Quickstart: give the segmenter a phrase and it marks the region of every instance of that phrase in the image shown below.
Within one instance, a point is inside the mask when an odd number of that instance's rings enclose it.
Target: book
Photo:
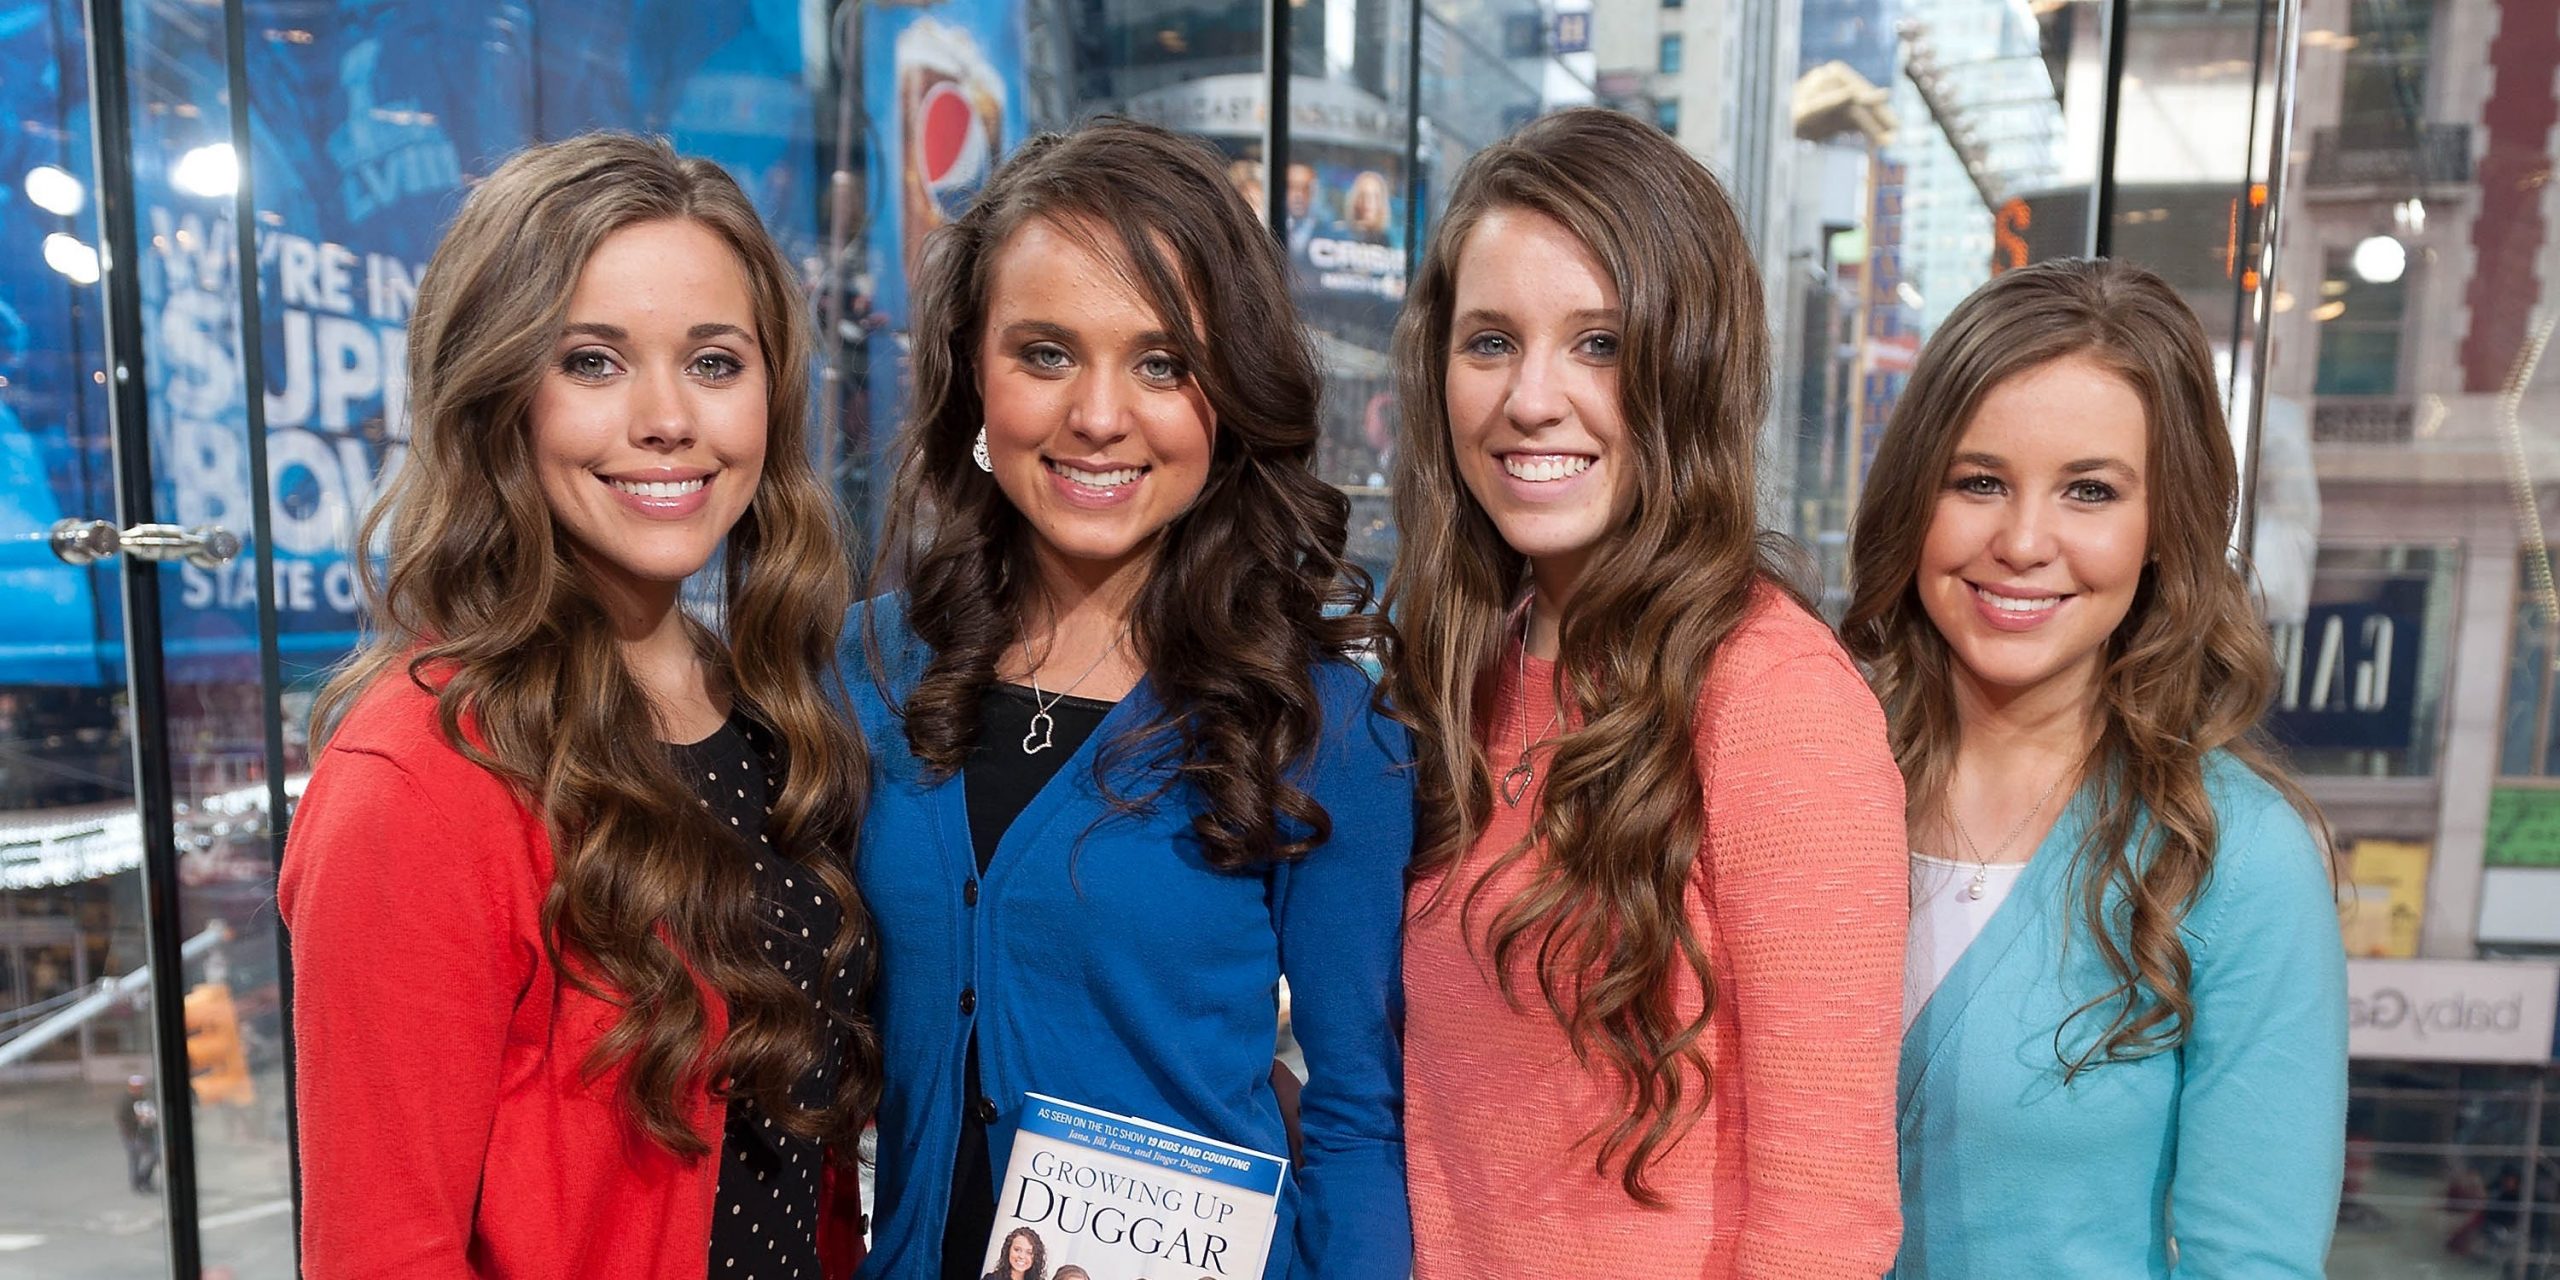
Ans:
[[[982,1274],[1002,1280],[1225,1280],[1262,1277],[1276,1228],[1278,1199],[1287,1176],[1287,1160],[1135,1117],[1116,1114],[1028,1092],[999,1195]]]

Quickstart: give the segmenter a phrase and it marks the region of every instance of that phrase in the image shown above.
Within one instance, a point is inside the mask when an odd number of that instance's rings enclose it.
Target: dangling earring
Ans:
[[[982,425],[974,440],[971,451],[972,459],[980,471],[991,473],[993,469],[991,456],[988,448],[986,428]]]

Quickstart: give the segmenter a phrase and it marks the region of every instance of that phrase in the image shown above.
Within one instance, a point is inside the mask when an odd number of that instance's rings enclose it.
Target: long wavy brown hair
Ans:
[[[912,351],[912,403],[873,573],[875,586],[903,586],[907,621],[931,655],[900,709],[911,750],[944,777],[961,769],[979,734],[979,706],[1003,655],[1039,614],[1031,527],[969,456],[983,417],[977,367],[995,262],[1016,231],[1037,219],[1084,240],[1150,302],[1217,420],[1209,473],[1199,497],[1164,529],[1135,601],[1129,643],[1144,665],[1159,714],[1096,754],[1097,777],[1142,751],[1167,786],[1186,779],[1206,802],[1192,822],[1208,862],[1227,871],[1300,857],[1330,837],[1329,817],[1290,777],[1317,744],[1323,719],[1309,664],[1355,652],[1380,633],[1366,576],[1345,557],[1348,499],[1311,470],[1319,434],[1317,365],[1288,294],[1279,248],[1226,181],[1224,160],[1204,144],[1152,125],[1105,117],[1072,133],[1035,136],[1003,162],[969,212],[929,236],[916,282]],[[870,637],[875,677],[888,690],[876,634]]]
[[[845,964],[867,924],[849,869],[867,764],[830,674],[851,591],[849,559],[831,498],[806,456],[808,331],[793,274],[737,183],[711,162],[680,157],[662,141],[602,132],[525,150],[474,189],[421,277],[408,333],[411,453],[365,522],[362,546],[389,524],[388,568],[364,567],[373,634],[315,704],[315,736],[323,736],[376,680],[409,679],[435,692],[446,740],[516,789],[547,824],[556,871],[540,913],[547,946],[567,979],[621,1008],[586,1067],[595,1076],[621,1066],[620,1096],[651,1140],[686,1157],[711,1149],[687,1121],[688,1099],[704,1086],[751,1099],[796,1134],[843,1139],[878,1097],[878,1043],[855,1009],[812,1010],[807,996],[768,961],[752,861],[675,772],[648,699],[626,666],[586,561],[547,506],[531,458],[529,413],[583,266],[602,240],[627,227],[674,218],[698,223],[733,248],[749,287],[768,382],[767,449],[760,487],[726,540],[714,621],[686,619],[699,650],[744,713],[773,732],[782,761],[768,839],[847,907],[827,952],[830,969]],[[833,1099],[813,1109],[794,1102],[790,1086],[827,1046],[831,1024],[843,1024],[854,1046]],[[727,1006],[728,1032],[714,1044],[697,974]]]
[[[1495,911],[1484,933],[1506,996],[1515,1001],[1513,959],[1534,954],[1539,996],[1586,1062],[1596,1057],[1623,1082],[1628,1106],[1593,1135],[1602,1172],[1614,1161],[1629,1196],[1656,1204],[1646,1170],[1702,1113],[1712,1088],[1703,1037],[1719,999],[1707,952],[1683,909],[1704,837],[1704,793],[1694,741],[1694,714],[1719,646],[1744,618],[1761,583],[1783,584],[1774,550],[1756,538],[1754,452],[1770,371],[1761,287],[1749,243],[1726,193],[1706,169],[1660,132],[1615,112],[1579,108],[1544,117],[1469,160],[1422,262],[1394,339],[1397,386],[1406,424],[1393,481],[1401,547],[1386,596],[1400,635],[1387,666],[1389,696],[1415,727],[1420,760],[1417,877],[1454,868],[1491,814],[1491,774],[1482,740],[1528,569],[1460,479],[1444,400],[1460,254],[1479,223],[1495,209],[1535,210],[1570,229],[1606,268],[1621,297],[1620,394],[1636,494],[1629,515],[1582,572],[1562,628],[1559,700],[1567,715],[1528,840],[1495,859],[1459,897],[1469,913],[1489,880],[1539,847],[1551,873]],[[1678,1009],[1677,981],[1685,972],[1704,994],[1694,1015]]]
[[[2107,642],[2096,711],[2098,735],[2080,770],[2095,813],[2073,858],[2081,918],[2115,985],[2078,1008],[2054,1036],[2069,1079],[2096,1063],[2136,1059],[2182,1044],[2193,1028],[2192,972],[2181,926],[2213,872],[2218,826],[2205,784],[2205,757],[2226,750],[2275,787],[2326,838],[2316,809],[2254,735],[2277,686],[2274,653],[2229,549],[2238,503],[2238,474],[2203,326],[2170,286],[2149,270],[2113,260],[2054,260],[2005,273],[1958,305],[1925,347],[1884,435],[1854,521],[1850,605],[1841,628],[1847,648],[1871,670],[1915,816],[1942,802],[1960,740],[1953,654],[1923,609],[1915,578],[1953,454],[1978,406],[1997,385],[2062,357],[2082,357],[2113,372],[2138,394],[2146,410],[2149,563],[2126,617]],[[2087,1016],[2102,1018],[2098,1034],[2075,1052],[2064,1044],[2069,1026]]]

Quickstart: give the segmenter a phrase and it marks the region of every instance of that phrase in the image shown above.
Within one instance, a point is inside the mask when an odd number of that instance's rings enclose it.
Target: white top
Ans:
[[[1907,1031],[1928,999],[2014,887],[2026,866],[2024,862],[1983,864],[1939,858],[1914,851],[1910,853],[1910,891],[1911,913],[1905,963],[1903,1028]],[[1976,898],[1969,890],[1977,871],[1983,872],[1982,893]]]

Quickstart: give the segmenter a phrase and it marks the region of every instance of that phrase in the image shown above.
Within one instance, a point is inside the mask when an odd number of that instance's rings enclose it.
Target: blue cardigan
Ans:
[[[988,1126],[991,1165],[1002,1178],[1026,1090],[1167,1123],[1227,1142],[1286,1155],[1286,1132],[1270,1082],[1280,977],[1289,978],[1293,1025],[1311,1076],[1301,1098],[1302,1149],[1265,1276],[1403,1280],[1411,1266],[1401,1118],[1399,925],[1413,825],[1409,735],[1370,709],[1371,682],[1350,664],[1328,661],[1313,670],[1326,730],[1298,782],[1331,816],[1332,838],[1299,862],[1241,874],[1212,870],[1190,831],[1194,792],[1177,786],[1140,817],[1115,813],[1095,786],[1094,761],[1104,742],[1151,720],[1157,705],[1144,681],[1112,711],[1005,832],[980,884],[961,777],[928,778],[863,656],[863,605],[848,622],[842,665],[873,759],[872,790],[856,859],[857,880],[875,920],[880,965],[873,1006],[885,1053],[872,1251],[859,1276],[904,1279],[936,1275],[965,1095],[964,1052],[973,1023],[978,1033],[982,1084],[998,1115]],[[902,705],[926,657],[895,598],[873,604],[892,698]],[[1134,763],[1113,770],[1111,788],[1124,797],[1153,792],[1157,777]]]
[[[2218,752],[2206,761],[2206,783],[2219,825],[2214,872],[2183,927],[2192,967],[2195,1029],[2180,1049],[2092,1068],[2064,1085],[2055,1035],[2075,1008],[2113,985],[2081,922],[2074,853],[2092,816],[2087,796],[2067,811],[2030,860],[2010,894],[1924,1006],[1905,1036],[1898,1078],[1904,1237],[1895,1275],[1913,1280],[1984,1276],[2269,1278],[2322,1276],[2342,1184],[2347,1063],[2344,955],[2327,867],[2304,822],[2274,789],[2237,760]],[[2108,1021],[2096,1011],[2073,1022],[2058,1044],[2076,1057]]]

